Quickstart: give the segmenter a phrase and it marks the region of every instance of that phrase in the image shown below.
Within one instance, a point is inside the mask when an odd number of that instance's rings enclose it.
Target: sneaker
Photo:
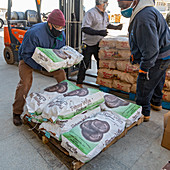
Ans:
[[[19,114],[17,114],[13,113],[13,124],[16,126],[21,126],[22,124],[22,120]]]
[[[148,122],[150,118],[150,116],[144,116],[144,122]]]
[[[83,85],[81,84],[77,84],[75,85],[81,88],[83,88]]]
[[[160,111],[162,110],[162,106],[156,106],[152,104],[151,103],[151,107],[153,110]]]

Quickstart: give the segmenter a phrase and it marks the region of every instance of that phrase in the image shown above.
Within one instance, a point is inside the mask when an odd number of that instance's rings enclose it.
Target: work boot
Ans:
[[[148,122],[150,118],[150,116],[144,116],[144,122]]]
[[[19,114],[17,114],[13,113],[13,124],[16,126],[21,126],[22,124],[22,120]]]
[[[153,110],[160,111],[162,110],[162,106],[158,106],[151,104],[151,107]]]
[[[83,88],[83,85],[81,84],[77,84],[75,85],[81,88]]]

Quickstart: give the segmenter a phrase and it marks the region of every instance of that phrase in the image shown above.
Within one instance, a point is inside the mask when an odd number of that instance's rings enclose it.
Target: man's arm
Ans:
[[[40,70],[43,68],[38,64],[31,58],[35,50],[35,48],[39,46],[38,44],[38,40],[36,36],[32,33],[30,34],[25,37],[23,38],[25,38],[22,45],[22,50],[21,48],[20,54],[22,57],[25,63],[27,64],[34,69]]]
[[[148,72],[150,68],[154,66],[156,61],[159,54],[159,38],[158,36],[156,24],[153,22],[149,23],[151,24],[141,24],[137,26],[136,31],[134,34],[136,41],[138,47],[140,52],[141,52],[142,58],[141,56],[140,69],[143,71]]]
[[[123,24],[120,24],[116,26],[109,23],[109,25],[107,27],[108,29],[121,30],[123,26]]]
[[[107,34],[107,30],[95,30],[89,27],[84,27],[81,29],[82,31],[83,32],[90,35],[95,35],[106,36]]]

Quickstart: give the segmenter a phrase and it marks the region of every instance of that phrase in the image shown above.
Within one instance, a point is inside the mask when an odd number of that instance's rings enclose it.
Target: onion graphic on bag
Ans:
[[[106,121],[102,121],[97,119],[93,120],[90,120],[83,122],[80,126],[82,130],[82,134],[85,139],[90,141],[93,142],[98,142],[103,138],[103,134],[108,132],[110,130],[110,126]]]

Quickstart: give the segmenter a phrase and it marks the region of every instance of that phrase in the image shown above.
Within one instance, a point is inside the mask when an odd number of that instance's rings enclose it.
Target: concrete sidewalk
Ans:
[[[18,71],[18,67],[15,65],[7,65],[3,58],[3,29],[0,29],[0,78],[1,82],[0,89],[0,149],[0,170],[40,170],[51,170],[55,169],[58,170],[62,170],[67,169],[53,154],[46,145],[41,142],[27,126],[15,127],[12,122],[12,105],[14,97],[17,84],[19,80]],[[160,112],[156,112],[152,110],[151,114],[151,118],[150,122],[145,123],[145,122],[140,125],[135,127],[128,132],[126,136],[122,138],[105,151],[100,154],[95,158],[80,169],[84,170],[88,169],[97,170],[159,170],[170,160],[170,152],[166,149],[160,146],[163,133],[163,115],[169,111],[167,110],[163,110]],[[30,92],[35,92],[40,91],[47,86],[55,84],[56,82],[53,78],[44,76],[38,73],[34,73],[34,78],[33,85]]]

